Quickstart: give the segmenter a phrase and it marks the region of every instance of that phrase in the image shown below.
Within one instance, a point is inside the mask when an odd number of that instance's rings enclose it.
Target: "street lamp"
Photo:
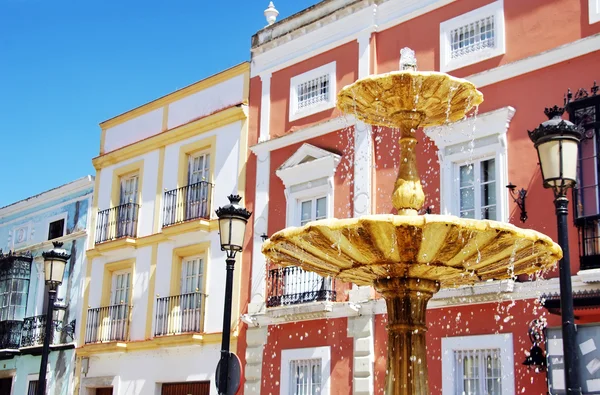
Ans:
[[[63,242],[53,242],[54,247],[52,250],[42,253],[44,260],[44,265],[45,283],[48,287],[48,302],[45,323],[45,333],[40,368],[37,390],[37,395],[45,395],[46,389],[46,374],[48,362],[50,340],[52,336],[53,313],[53,309],[56,297],[56,292],[58,287],[62,282],[67,261],[72,257],[66,250],[62,248]]]
[[[544,187],[553,189],[558,229],[558,242],[563,251],[563,257],[559,263],[560,291],[563,346],[565,372],[565,381],[567,394],[581,394],[581,387],[578,372],[578,356],[574,318],[567,223],[568,205],[567,191],[576,185],[577,177],[578,144],[582,137],[582,131],[571,122],[561,119],[565,109],[555,106],[544,110],[549,120],[544,122],[532,131],[528,131],[529,137],[533,142],[537,151],[541,168]]]
[[[227,394],[228,382],[230,338],[231,326],[233,279],[236,252],[242,252],[245,234],[245,230],[248,220],[252,213],[247,210],[239,204],[242,198],[238,195],[231,195],[227,197],[231,203],[217,209],[216,213],[219,222],[219,226],[221,250],[226,252],[226,282],[221,352],[220,363],[220,373],[218,390],[220,394]]]

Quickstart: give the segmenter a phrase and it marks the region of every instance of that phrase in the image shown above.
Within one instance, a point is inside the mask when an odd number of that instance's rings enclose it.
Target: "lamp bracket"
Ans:
[[[509,184],[505,186],[509,191],[512,199],[516,203],[520,210],[520,220],[524,223],[528,218],[525,204],[527,195],[527,190],[523,188],[517,190],[517,186],[509,182]]]

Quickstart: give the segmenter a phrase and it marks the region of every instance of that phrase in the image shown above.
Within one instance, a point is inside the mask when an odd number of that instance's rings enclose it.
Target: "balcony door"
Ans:
[[[182,261],[181,284],[181,299],[180,304],[181,314],[180,318],[181,332],[196,332],[200,330],[201,308],[204,282],[203,273],[203,257],[191,257],[186,258]]]
[[[137,173],[130,175],[121,177],[120,195],[119,202],[119,206],[117,210],[117,238],[133,235],[134,228],[133,227],[137,225],[137,213],[138,191],[139,178]]]
[[[111,339],[124,339],[128,322],[129,314],[131,279],[131,271],[129,270],[120,271],[114,272],[112,276],[111,295],[110,317],[111,321],[110,325]]]
[[[208,208],[208,186],[210,167],[210,154],[205,153],[188,156],[188,187],[185,196],[185,210],[186,220],[195,218],[206,217]]]

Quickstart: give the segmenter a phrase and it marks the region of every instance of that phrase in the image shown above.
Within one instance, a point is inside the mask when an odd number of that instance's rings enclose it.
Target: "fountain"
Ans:
[[[535,231],[520,229],[508,223],[460,218],[442,215],[417,215],[425,200],[416,165],[415,134],[420,127],[441,125],[460,120],[483,101],[483,96],[470,82],[437,72],[417,72],[413,51],[405,47],[401,52],[401,71],[369,76],[343,88],[338,94],[337,106],[342,112],[353,114],[365,123],[399,129],[401,134],[399,171],[391,200],[399,215],[369,215],[358,218],[318,220],[299,227],[290,227],[276,233],[263,244],[263,253],[275,264],[300,266],[304,269],[359,285],[371,285],[386,299],[388,319],[388,350],[386,384],[386,394],[424,395],[429,394],[426,347],[426,309],[428,301],[439,289],[462,286],[493,279],[506,279],[522,274],[531,274],[549,267],[562,257],[562,250],[548,237]]]

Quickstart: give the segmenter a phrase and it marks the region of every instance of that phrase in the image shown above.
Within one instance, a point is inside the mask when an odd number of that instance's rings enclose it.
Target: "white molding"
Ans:
[[[341,160],[341,156],[334,153],[312,145],[305,143],[293,154],[276,170],[276,174],[283,182],[286,188],[313,180],[332,177],[335,173],[337,167]],[[308,156],[316,159],[301,163],[300,162]]]
[[[440,66],[439,64],[440,71],[445,72],[457,69],[501,55],[506,52],[505,39],[504,5],[503,0],[499,0],[451,19],[440,23]],[[451,59],[451,40],[449,36],[450,32],[455,29],[472,23],[490,16],[494,16],[494,47],[473,52],[455,59]]]
[[[596,283],[600,282],[600,269],[589,269],[587,270],[581,270],[577,272],[577,276],[579,276],[584,283]]]
[[[280,388],[280,395],[288,395],[290,386],[290,362],[294,360],[321,359],[321,376],[322,382],[320,394],[323,395],[330,395],[331,353],[330,346],[324,346],[322,347],[289,349],[282,350],[281,357]]]
[[[456,123],[439,127],[425,129],[426,135],[433,140],[438,148],[438,154],[440,165],[440,212],[446,215],[459,215],[458,207],[460,203],[456,195],[458,172],[457,166],[479,160],[494,158],[496,167],[496,180],[497,220],[508,221],[509,209],[508,194],[505,193],[503,186],[508,184],[508,150],[506,133],[516,110],[512,107],[504,107],[480,115],[476,118],[472,117]],[[492,136],[497,136],[496,140],[481,147],[473,148],[469,146],[473,141]],[[449,149],[458,145],[465,146],[457,154]]]
[[[449,4],[457,0],[389,0],[377,5],[364,2],[365,6],[358,4],[359,9],[352,9],[348,12],[341,8],[309,23],[302,27],[294,28],[295,22],[294,17],[279,22],[271,28],[264,29],[257,34],[269,34],[269,30],[285,28],[285,24],[289,25],[289,32],[251,49],[252,55],[252,61],[251,78],[266,71],[275,72],[355,40],[366,31],[372,32],[385,30]]]
[[[11,215],[50,201],[52,201],[60,198],[88,188],[94,185],[94,177],[89,175],[55,188],[4,207],[0,208],[0,217],[6,217]]]
[[[344,129],[352,125],[356,122],[354,116],[348,115],[326,120],[317,124],[311,125],[291,133],[289,133],[277,138],[262,142],[250,147],[250,150],[257,155],[268,153],[275,150],[310,139]]]
[[[490,85],[557,64],[600,50],[600,32],[593,35],[562,45],[530,57],[480,72],[467,77],[466,78],[478,87],[482,87]]]
[[[290,92],[288,116],[290,122],[335,107],[337,90],[336,77],[336,62],[334,61],[290,78]],[[298,85],[302,84],[323,76],[329,76],[329,81],[328,96],[327,100],[302,109],[298,109],[298,93],[297,89]]]
[[[259,142],[266,141],[270,139],[270,112],[271,102],[270,97],[271,73],[267,73],[260,74],[261,84],[262,82],[260,122]]]
[[[454,386],[455,372],[454,359],[453,350],[467,350],[497,348],[501,350],[502,395],[511,395],[515,393],[514,363],[513,342],[513,333],[499,333],[501,334],[480,335],[470,336],[448,337],[441,339],[442,372],[442,395],[453,395],[455,390]]]
[[[589,20],[589,24],[593,24],[599,22],[600,20],[600,0],[589,0],[588,2]]]

